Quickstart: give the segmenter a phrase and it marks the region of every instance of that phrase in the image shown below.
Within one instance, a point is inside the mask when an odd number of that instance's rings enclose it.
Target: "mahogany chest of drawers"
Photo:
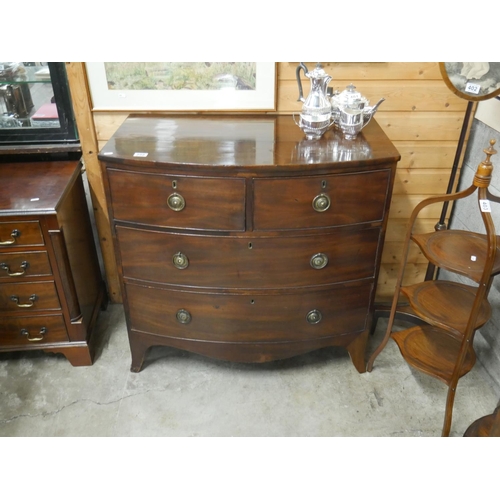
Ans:
[[[221,359],[242,362],[262,362],[288,357],[330,345],[345,346],[358,372],[365,371],[365,347],[372,320],[374,297],[398,153],[374,120],[355,141],[347,141],[333,131],[317,141],[307,141],[289,116],[131,116],[126,120],[98,155],[105,168],[105,183],[131,347],[133,371],[140,371],[149,346],[166,345]]]
[[[64,354],[73,366],[91,365],[93,361],[94,339],[92,332],[100,308],[106,305],[107,297],[98,262],[83,185],[80,162],[72,161],[13,163],[0,165],[2,184],[0,198],[0,352],[40,349]]]

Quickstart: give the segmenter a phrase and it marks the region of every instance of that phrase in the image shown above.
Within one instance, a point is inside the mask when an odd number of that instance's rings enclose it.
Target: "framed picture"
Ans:
[[[109,62],[92,62],[86,64],[86,68],[92,100],[93,110],[155,111],[160,110],[184,111],[205,110],[275,110],[276,63],[256,62],[235,62],[231,63],[211,62]]]
[[[443,79],[450,90],[460,97],[472,101],[480,101],[489,99],[500,94],[500,62],[441,62],[439,65]]]

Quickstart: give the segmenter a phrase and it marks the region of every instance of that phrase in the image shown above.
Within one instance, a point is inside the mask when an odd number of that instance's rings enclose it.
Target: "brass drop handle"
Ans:
[[[2,241],[0,241],[0,246],[5,246],[12,245],[16,243],[16,238],[20,236],[21,234],[19,230],[15,229],[14,229],[11,234],[12,240]]]
[[[38,298],[36,294],[32,294],[29,298],[29,303],[22,303],[24,304],[19,303],[19,297],[13,294],[10,298],[12,301],[16,303],[17,307],[22,308],[30,308],[34,306],[34,303]]]
[[[185,200],[181,194],[177,193],[173,193],[168,197],[167,202],[167,204],[170,209],[176,212],[181,211],[185,208]]]
[[[0,269],[5,270],[8,276],[14,277],[21,276],[25,274],[26,270],[29,266],[29,262],[25,261],[23,261],[20,266],[21,270],[23,271],[15,272],[11,273],[10,270],[9,266],[5,263],[0,263]]]
[[[311,267],[318,270],[325,268],[328,263],[328,257],[323,253],[317,253],[311,257],[310,262]]]
[[[28,341],[33,342],[40,341],[44,339],[44,335],[48,332],[47,331],[46,327],[42,327],[39,332],[39,336],[37,337],[31,337],[29,331],[25,329],[22,329],[21,332],[22,335],[26,335]]]
[[[306,318],[308,323],[312,325],[314,324],[318,324],[322,319],[322,315],[320,311],[318,310],[312,310],[307,314]]]
[[[331,203],[330,197],[326,194],[322,193],[318,195],[313,199],[312,205],[315,211],[319,212],[323,212],[325,211],[330,207]]]
[[[180,270],[184,269],[188,267],[189,263],[188,257],[184,254],[180,252],[179,252],[174,255],[172,260],[175,267]]]
[[[177,321],[182,324],[189,324],[192,318],[191,315],[187,310],[183,309],[179,309],[176,314]]]

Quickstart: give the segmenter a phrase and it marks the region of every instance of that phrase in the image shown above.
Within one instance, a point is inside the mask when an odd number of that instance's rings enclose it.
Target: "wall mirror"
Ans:
[[[460,97],[472,101],[479,101],[486,100],[495,96],[500,95],[500,62],[441,62],[439,65],[442,77],[451,91]]]

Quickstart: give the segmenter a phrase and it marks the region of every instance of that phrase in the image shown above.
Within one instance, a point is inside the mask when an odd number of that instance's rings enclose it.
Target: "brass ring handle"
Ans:
[[[182,324],[188,324],[191,320],[192,319],[191,315],[187,310],[183,309],[179,309],[176,314],[177,321]]]
[[[30,334],[28,330],[24,329],[21,330],[21,334],[27,336],[28,341],[33,342],[40,341],[44,339],[44,335],[48,332],[47,331],[46,327],[42,327],[39,332],[40,337],[30,337]]]
[[[167,202],[167,204],[170,209],[174,211],[180,211],[184,209],[185,207],[185,200],[181,194],[177,193],[173,193],[168,197]]]
[[[310,262],[311,267],[318,270],[325,268],[328,263],[328,257],[323,253],[317,253],[311,257]]]
[[[19,297],[13,294],[10,298],[12,301],[16,303],[17,307],[22,308],[30,308],[34,306],[34,303],[38,298],[36,294],[32,294],[29,298],[29,303],[20,304],[19,301]]]
[[[318,310],[312,310],[307,314],[306,318],[308,323],[313,325],[314,324],[318,324],[322,319],[322,315],[320,311]]]
[[[319,212],[323,212],[325,211],[330,207],[331,203],[330,197],[326,194],[322,193],[318,195],[313,199],[312,205],[315,211]]]
[[[9,266],[5,263],[0,263],[0,269],[5,270],[7,275],[13,277],[21,276],[25,274],[26,270],[29,266],[29,262],[25,261],[23,261],[20,266],[20,267],[23,271],[15,272],[11,273],[10,270]]]
[[[180,252],[179,252],[174,255],[172,259],[173,263],[176,268],[181,270],[186,268],[189,266],[189,262],[188,257],[184,254]]]
[[[11,234],[12,240],[2,241],[0,242],[0,246],[3,246],[12,245],[16,243],[16,238],[20,236],[21,234],[19,230],[15,229],[14,229]]]

